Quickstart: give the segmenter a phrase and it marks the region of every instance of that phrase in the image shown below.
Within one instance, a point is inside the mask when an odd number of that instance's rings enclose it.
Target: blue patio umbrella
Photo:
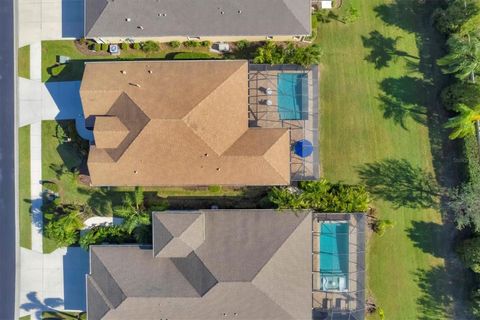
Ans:
[[[294,150],[295,154],[303,158],[307,157],[311,155],[313,151],[313,146],[311,142],[305,139],[304,139],[297,141],[294,146]]]

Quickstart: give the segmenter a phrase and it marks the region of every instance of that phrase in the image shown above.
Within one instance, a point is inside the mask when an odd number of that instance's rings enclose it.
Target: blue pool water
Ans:
[[[278,107],[281,120],[303,120],[303,115],[307,111],[308,94],[308,79],[307,74],[297,73],[279,73],[277,76],[278,102]]]
[[[329,223],[325,222],[321,224],[320,233],[320,275],[322,282],[323,290],[346,290],[348,278],[349,244],[349,227],[347,222]]]

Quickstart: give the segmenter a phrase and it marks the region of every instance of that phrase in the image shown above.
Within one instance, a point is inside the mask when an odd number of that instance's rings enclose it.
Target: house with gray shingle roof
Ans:
[[[183,0],[85,0],[85,12],[84,33],[86,38],[100,38],[112,41],[124,41],[130,39],[148,39],[157,38],[162,41],[195,39],[222,40],[263,40],[267,39],[282,40],[298,39],[311,33],[311,0],[205,0],[201,1]]]
[[[89,320],[104,319],[196,319],[200,320],[223,319],[298,319],[312,319],[312,216],[309,212],[279,213],[272,210],[201,210],[197,211],[169,211],[153,214],[153,246],[129,245],[110,245],[92,246],[90,250],[90,273],[87,277],[87,314]]]

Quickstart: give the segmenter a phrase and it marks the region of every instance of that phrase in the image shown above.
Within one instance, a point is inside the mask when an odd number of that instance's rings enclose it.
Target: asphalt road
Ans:
[[[14,320],[16,308],[15,300],[16,296],[16,259],[17,245],[16,241],[15,178],[15,132],[16,128],[15,117],[15,85],[16,77],[14,68],[15,64],[14,51],[16,47],[16,41],[14,23],[14,0],[0,0],[0,117],[0,320]]]

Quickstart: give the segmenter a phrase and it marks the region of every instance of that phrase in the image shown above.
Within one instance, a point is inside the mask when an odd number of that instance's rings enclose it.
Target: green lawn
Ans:
[[[19,218],[20,240],[20,246],[26,248],[31,248],[31,226],[30,203],[31,196],[30,191],[30,126],[25,126],[20,128],[19,129],[19,136],[18,140],[19,148]]]
[[[30,320],[31,318],[31,316],[29,315],[21,317],[20,316],[19,320]]]
[[[29,79],[30,77],[30,46],[28,45],[29,46],[25,46],[18,49],[18,75],[21,77]]]
[[[79,314],[78,312],[56,311],[58,312],[52,311],[47,311],[42,313],[42,319],[59,320],[78,320],[76,319],[85,320],[86,318],[86,313]],[[80,318],[78,317],[80,314]]]
[[[155,52],[146,53],[140,50],[129,49],[123,50],[119,56],[105,55],[105,53],[93,55],[86,55],[79,51],[72,40],[58,40],[53,41],[42,41],[42,81],[58,81],[81,80],[84,68],[85,61],[110,60],[116,60],[114,61],[127,60],[170,59],[205,59],[206,57],[215,58],[219,55],[208,52],[208,48],[199,47],[195,48],[188,48],[182,47],[174,49],[165,44],[162,44],[159,51]],[[54,67],[57,62],[57,56],[69,56],[72,60],[67,64],[56,69]],[[51,74],[53,69],[60,74],[54,77]]]
[[[355,23],[347,25],[334,21],[319,25],[317,40],[325,51],[321,72],[320,96],[321,124],[320,143],[323,174],[328,179],[350,182],[362,182],[368,185],[376,197],[374,204],[380,216],[394,221],[395,227],[380,238],[373,235],[368,245],[368,287],[378,306],[383,307],[387,319],[446,319],[455,316],[464,319],[464,270],[456,267],[456,260],[452,250],[454,234],[452,224],[443,224],[441,212],[433,208],[438,197],[426,190],[438,182],[443,186],[453,183],[454,170],[445,170],[445,166],[455,155],[446,140],[440,123],[446,118],[437,100],[438,92],[445,80],[435,66],[435,60],[439,55],[442,42],[429,23],[434,1],[423,5],[417,0],[352,0],[353,5],[360,10],[361,18]]]

